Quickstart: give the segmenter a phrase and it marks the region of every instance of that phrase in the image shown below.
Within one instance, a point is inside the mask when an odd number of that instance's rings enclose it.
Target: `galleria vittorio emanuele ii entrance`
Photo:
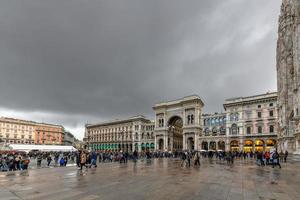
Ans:
[[[173,117],[169,119],[167,126],[168,128],[168,136],[169,134],[168,143],[168,149],[178,150],[182,150],[183,146],[183,121],[180,117],[176,116]],[[171,140],[172,137],[172,142]],[[172,148],[171,146],[172,144]]]
[[[201,119],[202,109],[204,105],[202,101],[199,96],[194,95],[180,99],[156,104],[153,108],[156,114],[155,121],[155,149],[162,151],[189,150],[197,150],[201,148],[198,145],[198,139],[202,129],[201,124]]]

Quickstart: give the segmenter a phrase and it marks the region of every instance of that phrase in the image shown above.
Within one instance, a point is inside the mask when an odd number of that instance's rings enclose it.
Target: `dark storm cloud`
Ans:
[[[4,0],[0,3],[0,103],[3,114],[5,110],[30,118],[41,119],[40,114],[45,113],[44,121],[55,122],[78,128],[85,122],[141,114],[152,116],[151,108],[156,102],[177,98],[194,93],[200,95],[206,103],[207,112],[220,111],[225,98],[244,95],[250,95],[276,89],[276,74],[275,59],[277,23],[281,0],[221,0],[169,1],[111,0],[107,1],[63,0],[28,0],[24,1]]]

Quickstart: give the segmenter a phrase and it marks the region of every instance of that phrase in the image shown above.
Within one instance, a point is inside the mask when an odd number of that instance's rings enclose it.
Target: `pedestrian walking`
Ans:
[[[50,154],[49,154],[47,158],[47,166],[49,167],[52,160],[52,158]]]
[[[96,169],[97,165],[97,156],[96,152],[93,151],[91,154],[91,168],[93,165]]]
[[[272,156],[273,160],[272,164],[272,168],[276,167],[274,166],[279,166],[280,169],[281,167],[279,159],[279,155],[276,149]]]
[[[37,158],[37,167],[41,167],[42,159],[42,155],[39,154]]]
[[[200,157],[198,152],[195,152],[194,159],[194,166],[195,166],[199,165],[200,167]]]
[[[288,155],[288,151],[286,149],[284,156],[284,162],[286,163]]]
[[[81,171],[84,165],[87,169],[86,163],[87,159],[86,153],[83,151],[81,151],[80,156],[80,169]]]
[[[188,152],[182,152],[181,158],[182,162],[181,163],[181,167],[187,166],[186,165],[186,161],[187,157],[186,153]]]
[[[136,164],[138,157],[138,152],[135,150],[134,149],[133,156],[133,160]]]
[[[191,153],[189,152],[187,152],[187,165],[190,169],[191,161]]]

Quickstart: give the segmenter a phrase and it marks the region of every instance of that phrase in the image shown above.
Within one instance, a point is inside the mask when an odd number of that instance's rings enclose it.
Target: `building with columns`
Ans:
[[[96,124],[86,124],[85,139],[91,149],[98,150],[107,150],[142,151],[146,149],[160,151],[202,150],[244,151],[248,152],[263,151],[276,147],[277,143],[278,122],[277,103],[277,92],[252,96],[227,99],[224,104],[225,112],[221,113],[207,114],[202,114],[204,104],[199,96],[195,95],[184,97],[180,99],[158,103],[154,105],[153,109],[155,113],[155,120],[151,121],[142,116],[139,116],[127,119],[117,120]]]
[[[225,110],[226,116],[226,150],[241,151],[253,151],[251,152],[268,150],[271,148],[276,147],[277,141],[278,126],[277,99],[277,92],[276,92],[246,97],[242,97],[227,99],[223,105]]]
[[[155,149],[162,151],[172,151],[186,149],[199,149],[199,136],[202,132],[202,122],[201,117],[204,104],[200,97],[196,95],[192,95],[176,100],[159,103],[154,105],[153,109],[155,113]]]
[[[277,76],[278,98],[279,124],[279,143],[278,148],[281,150],[287,150],[296,154],[300,154],[300,4],[299,0],[282,0],[281,13],[279,19],[277,49]]]
[[[204,114],[202,115],[203,127],[203,133],[200,135],[199,140],[199,145],[201,145],[199,148],[203,150],[213,150],[213,151],[217,150],[221,150],[225,151],[226,131],[226,113],[216,113],[212,114]]]
[[[108,150],[117,151],[122,150],[131,152],[135,150],[140,151],[148,149],[154,150],[155,146],[154,133],[154,122],[140,115],[132,118],[118,120],[114,120],[106,122],[94,124],[86,124],[85,129],[85,133],[84,140],[91,150]]]

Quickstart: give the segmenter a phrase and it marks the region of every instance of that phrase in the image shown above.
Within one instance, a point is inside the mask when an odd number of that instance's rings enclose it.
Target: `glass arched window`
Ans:
[[[231,134],[233,135],[237,135],[238,133],[238,129],[236,124],[232,124],[231,129]]]
[[[222,126],[220,129],[220,133],[221,135],[225,135],[226,133],[226,128]]]
[[[206,136],[209,135],[209,131],[210,133],[209,128],[206,128],[205,131],[204,131]]]
[[[213,127],[212,132],[212,133],[215,137],[217,134],[217,128],[215,127]]]
[[[234,114],[230,114],[230,121],[235,121],[235,115]]]
[[[274,133],[274,126],[272,125],[270,125],[269,130],[270,133]]]
[[[251,127],[247,127],[247,132],[246,130],[247,134],[251,134]]]
[[[240,114],[236,113],[235,114],[234,120],[237,121],[239,120],[239,115]]]
[[[261,134],[262,132],[262,127],[260,126],[258,126],[258,133]]]

